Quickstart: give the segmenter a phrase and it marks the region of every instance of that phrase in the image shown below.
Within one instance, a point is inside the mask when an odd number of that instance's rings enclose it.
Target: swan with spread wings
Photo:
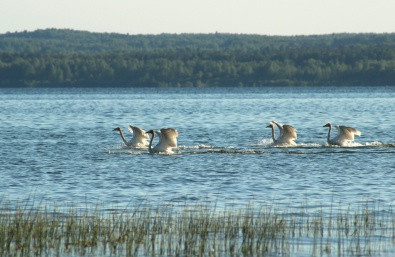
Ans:
[[[148,147],[149,153],[163,153],[170,154],[174,153],[172,149],[177,147],[177,142],[178,132],[176,129],[172,128],[163,128],[158,131],[151,130],[147,131],[147,133],[152,135],[150,142]],[[159,142],[157,143],[155,147],[151,147],[155,136],[155,132],[159,137]]]
[[[134,148],[147,148],[149,144],[148,141],[150,139],[148,135],[144,130],[140,128],[135,126],[129,125],[128,129],[133,135],[132,139],[128,142],[125,137],[121,128],[117,127],[113,130],[115,131],[119,131],[120,134],[122,139],[126,146]]]
[[[289,125],[283,125],[277,122],[273,121],[266,127],[273,129],[272,130],[272,134],[273,144],[277,146],[291,145],[295,145],[297,144],[293,141],[298,138],[297,137],[297,131],[293,126]],[[279,128],[280,132],[280,134],[278,138],[276,140],[275,135],[275,128],[274,130],[275,125]]]
[[[331,123],[327,123],[324,127],[329,127],[329,129],[327,137],[327,143],[330,145],[346,146],[348,144],[353,141],[354,141],[354,135],[361,136],[361,132],[358,130],[354,128],[345,126],[334,126],[336,127],[338,131],[338,135],[331,139],[332,124]]]

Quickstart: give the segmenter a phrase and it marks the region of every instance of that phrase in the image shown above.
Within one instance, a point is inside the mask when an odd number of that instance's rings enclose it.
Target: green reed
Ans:
[[[0,256],[80,256],[84,255],[139,256],[153,255],[162,256],[272,256],[288,256],[295,252],[312,256],[371,256],[395,253],[394,245],[395,233],[395,216],[393,210],[380,210],[367,204],[353,210],[339,206],[336,210],[332,207],[311,213],[304,207],[299,211],[278,209],[273,206],[255,206],[251,203],[242,208],[218,209],[216,205],[207,203],[181,206],[163,205],[107,210],[103,207],[97,206],[93,209],[72,207],[51,207],[39,205],[13,205],[9,202],[0,202]]]

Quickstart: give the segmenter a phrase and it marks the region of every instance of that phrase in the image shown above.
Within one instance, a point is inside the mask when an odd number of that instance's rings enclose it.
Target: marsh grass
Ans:
[[[295,253],[312,256],[366,256],[391,255],[395,254],[394,244],[395,234],[395,216],[393,210],[379,210],[376,206],[370,207],[369,203],[363,204],[354,211],[350,207],[326,208],[310,213],[303,207],[299,212],[278,209],[273,206],[255,206],[251,203],[242,208],[218,209],[215,204],[206,203],[180,206],[166,205],[147,205],[130,208],[109,210],[99,206],[88,208],[45,206],[41,203],[28,205],[14,205],[9,202],[0,202],[0,256],[174,256],[289,256]]]

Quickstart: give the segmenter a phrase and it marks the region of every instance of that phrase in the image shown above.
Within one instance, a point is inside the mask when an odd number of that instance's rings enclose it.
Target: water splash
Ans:
[[[271,139],[266,138],[262,139],[256,140],[258,141],[254,144],[252,145],[263,146],[264,146],[268,147],[272,145],[273,144],[273,140]]]

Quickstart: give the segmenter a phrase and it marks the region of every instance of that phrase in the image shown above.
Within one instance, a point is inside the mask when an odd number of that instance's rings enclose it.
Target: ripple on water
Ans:
[[[389,206],[394,201],[389,189],[395,185],[393,178],[395,145],[390,129],[394,126],[393,111],[395,107],[394,93],[385,89],[347,89],[348,94],[339,99],[336,93],[315,88],[303,89],[303,96],[296,89],[289,91],[274,88],[264,92],[259,89],[233,89],[232,94],[225,90],[204,91],[176,93],[169,89],[153,94],[143,90],[119,93],[111,90],[75,94],[66,92],[38,94],[25,93],[0,96],[4,110],[0,138],[3,147],[0,156],[0,186],[4,194],[18,198],[28,197],[27,191],[53,202],[63,201],[114,204],[131,204],[147,198],[193,200],[212,199],[224,204],[243,204],[250,201],[265,203],[278,203],[285,207],[301,204],[315,206],[333,201],[348,204],[368,198],[380,199]],[[125,127],[132,123],[147,129],[158,129],[164,127],[175,127],[179,131],[177,155],[150,155],[146,149],[130,149],[123,144],[118,134],[114,134],[112,129],[118,126]],[[327,133],[322,127],[327,122],[356,126],[364,134],[347,147],[327,146],[325,142]],[[294,125],[299,130],[296,147],[272,147],[271,133],[265,127],[272,120]],[[381,127],[372,127],[379,116]],[[343,110],[354,110],[353,115],[345,114]],[[12,118],[4,113],[13,113]]]

